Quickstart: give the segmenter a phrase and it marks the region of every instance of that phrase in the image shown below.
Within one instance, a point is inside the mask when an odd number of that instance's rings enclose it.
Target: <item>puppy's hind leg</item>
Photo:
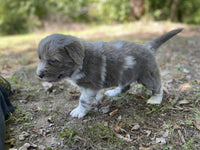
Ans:
[[[106,91],[105,94],[105,95],[109,97],[113,97],[119,95],[121,93],[125,92],[130,89],[130,85],[126,85],[128,86],[119,86],[114,89]]]
[[[81,95],[79,99],[79,103],[78,107],[71,111],[70,115],[73,117],[76,117],[81,118],[85,116],[91,109],[92,107],[92,103],[93,105],[96,96],[98,92],[97,90],[96,90],[81,88]]]

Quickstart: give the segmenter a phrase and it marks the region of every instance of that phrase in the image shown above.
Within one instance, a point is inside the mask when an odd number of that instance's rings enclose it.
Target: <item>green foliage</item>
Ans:
[[[102,22],[106,23],[121,22],[126,22],[132,20],[134,17],[134,13],[133,9],[141,8],[145,10],[145,15],[155,20],[168,20],[172,15],[171,21],[183,22],[187,23],[200,24],[200,0],[179,0],[179,2],[176,6],[176,9],[173,13],[172,8],[174,1],[172,0],[155,0],[147,1],[149,0],[144,0],[144,5],[140,6],[131,6],[131,1],[135,2],[138,0],[55,0],[0,0],[0,34],[12,34],[25,33],[36,27],[41,27],[45,21],[58,21],[61,23],[69,20],[77,22]]]
[[[0,11],[0,33],[3,34],[9,34],[24,33],[30,31],[28,30],[37,25],[36,24],[37,17],[40,18],[44,17],[46,14],[46,8],[44,7],[46,2],[45,0],[36,1],[34,0],[28,0],[30,1],[24,0],[1,0]]]
[[[109,22],[116,21],[120,22],[129,21],[130,19],[131,14],[130,1],[128,0],[114,0],[116,1],[110,0],[100,0],[98,4],[97,5],[96,15],[99,20]]]
[[[188,23],[199,24],[200,22],[200,7],[199,9],[200,4],[200,0],[189,0],[191,1],[185,0],[179,0],[179,2],[177,6],[176,18],[176,21]],[[173,0],[154,0],[148,1],[146,0],[146,8],[148,8],[148,14],[152,15],[155,20],[165,20],[170,18],[170,14],[172,9],[172,4]]]

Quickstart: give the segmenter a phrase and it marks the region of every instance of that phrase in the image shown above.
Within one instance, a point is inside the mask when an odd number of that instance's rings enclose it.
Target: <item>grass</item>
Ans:
[[[7,140],[14,138],[16,141],[12,147],[19,148],[25,143],[29,142],[38,145],[44,145],[47,149],[51,150],[61,149],[59,150],[72,149],[141,149],[145,147],[147,149],[159,149],[168,150],[175,149],[179,150],[183,149],[188,150],[200,147],[200,143],[197,139],[200,132],[194,125],[194,118],[200,118],[200,112],[199,108],[200,104],[199,97],[200,88],[198,75],[200,67],[198,63],[192,61],[198,62],[199,57],[199,53],[194,51],[200,47],[194,43],[198,44],[200,38],[195,29],[192,27],[180,24],[164,23],[154,23],[156,22],[144,23],[138,22],[136,23],[129,23],[117,25],[86,26],[85,29],[77,31],[55,31],[59,33],[69,34],[93,41],[102,40],[108,41],[113,40],[125,40],[143,43],[173,28],[185,27],[186,31],[164,45],[159,50],[157,54],[157,59],[161,69],[163,83],[170,92],[164,94],[163,102],[161,106],[147,105],[146,101],[153,93],[140,84],[133,84],[129,91],[114,98],[105,98],[103,102],[105,106],[110,105],[110,109],[108,113],[104,114],[98,111],[91,111],[84,119],[74,119],[69,116],[70,111],[77,106],[80,93],[78,90],[64,81],[60,83],[55,84],[50,91],[46,91],[35,76],[35,72],[38,60],[36,53],[37,45],[41,39],[52,32],[44,33],[33,33],[24,35],[6,36],[0,37],[0,64],[1,74],[8,79],[12,86],[13,94],[10,98],[13,104],[17,106],[15,111],[6,123],[7,127]],[[180,93],[177,90],[180,85],[188,82],[192,83],[192,89]],[[176,97],[179,94],[179,100],[191,100],[192,102],[188,104],[173,106],[172,102]],[[156,143],[156,138],[161,138],[166,130],[169,130],[169,134],[165,139],[167,144]],[[18,138],[22,131],[30,132],[30,136],[23,141],[19,141]],[[184,136],[186,143],[182,142],[178,133],[179,129]],[[123,132],[116,133],[115,126],[119,126]],[[186,75],[182,70],[186,68],[191,70]],[[139,124],[139,130],[132,129],[135,124]],[[109,113],[117,110],[115,115],[111,116]],[[130,136],[131,142],[123,137]],[[192,43],[189,35],[193,33]],[[191,79],[187,80],[187,75],[191,75]],[[26,103],[20,101],[26,99]]]

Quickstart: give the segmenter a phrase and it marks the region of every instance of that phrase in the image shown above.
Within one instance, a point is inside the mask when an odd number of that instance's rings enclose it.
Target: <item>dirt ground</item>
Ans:
[[[75,35],[85,39],[94,41],[101,40],[109,41],[112,40],[126,40],[143,43],[155,38],[165,32],[178,27],[185,27],[184,31],[163,45],[158,51],[156,56],[160,69],[164,87],[164,95],[163,102],[160,106],[150,105],[146,103],[147,99],[151,96],[151,92],[140,84],[134,83],[129,91],[114,98],[104,98],[103,104],[99,106],[82,119],[73,118],[69,116],[70,111],[78,105],[79,91],[74,87],[65,81],[54,84],[48,91],[35,76],[35,72],[38,60],[36,54],[37,44],[43,36],[39,35],[28,38],[16,37],[1,37],[0,40],[5,42],[0,47],[0,65],[1,75],[7,78],[11,82],[13,93],[10,99],[16,109],[15,111],[6,122],[6,143],[7,149],[18,149],[22,148],[30,150],[77,150],[90,149],[99,150],[103,149],[128,150],[156,150],[160,149],[165,150],[196,150],[200,149],[200,27],[196,26],[188,26],[180,24],[154,23],[133,24],[118,25],[106,27],[99,27],[94,31],[81,34],[77,33]]]

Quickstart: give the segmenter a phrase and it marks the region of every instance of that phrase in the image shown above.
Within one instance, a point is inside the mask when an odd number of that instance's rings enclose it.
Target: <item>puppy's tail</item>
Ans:
[[[150,49],[154,52],[156,52],[157,49],[165,42],[177,34],[183,30],[183,28],[178,28],[180,29],[176,29],[168,32],[162,35],[150,42],[144,45],[146,46],[146,47]]]

